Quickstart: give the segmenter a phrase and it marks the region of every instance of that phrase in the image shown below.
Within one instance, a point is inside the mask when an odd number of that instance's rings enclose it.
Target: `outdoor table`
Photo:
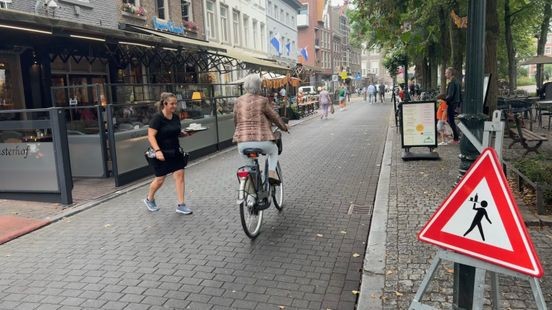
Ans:
[[[532,110],[533,102],[526,97],[521,98],[519,97],[514,97],[510,98],[501,98],[504,100],[504,104],[499,109],[505,110],[506,112],[517,113],[523,113],[527,116],[528,115],[529,120],[529,124],[530,130],[532,130],[533,120],[533,114]]]

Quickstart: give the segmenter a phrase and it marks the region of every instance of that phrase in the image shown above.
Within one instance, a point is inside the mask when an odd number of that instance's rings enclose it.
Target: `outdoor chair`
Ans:
[[[552,122],[552,104],[549,104],[545,105],[540,105],[536,107],[536,109],[538,120],[538,124],[540,128],[543,124],[542,119],[543,116],[548,116],[548,124],[547,129],[550,130]],[[549,82],[544,84],[541,90],[541,100],[546,101],[552,101],[552,82]]]

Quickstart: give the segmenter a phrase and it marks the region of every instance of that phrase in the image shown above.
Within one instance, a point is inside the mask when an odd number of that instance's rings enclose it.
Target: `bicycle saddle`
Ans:
[[[247,156],[248,156],[257,155],[255,156],[262,155],[266,155],[263,151],[262,149],[256,148],[245,148],[242,153]]]

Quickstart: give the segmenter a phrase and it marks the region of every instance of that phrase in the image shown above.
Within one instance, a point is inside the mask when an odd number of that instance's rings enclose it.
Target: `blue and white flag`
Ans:
[[[291,43],[287,43],[285,46],[287,50],[287,56],[290,56],[291,47]]]
[[[308,52],[307,47],[305,47],[301,49],[300,52],[300,53],[303,57],[305,61],[308,61]]]
[[[280,54],[280,47],[279,34],[277,34],[277,35],[272,38],[271,38],[270,42],[277,52],[279,56]]]

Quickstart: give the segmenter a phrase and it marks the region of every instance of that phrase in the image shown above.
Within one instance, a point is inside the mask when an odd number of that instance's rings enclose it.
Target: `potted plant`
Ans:
[[[183,21],[183,24],[186,30],[190,31],[197,32],[199,28],[197,24],[191,21],[185,21],[187,20]]]
[[[128,2],[124,2],[123,5],[122,10],[133,15],[141,16],[145,16],[146,14],[146,10],[141,6],[136,6],[133,4]]]

